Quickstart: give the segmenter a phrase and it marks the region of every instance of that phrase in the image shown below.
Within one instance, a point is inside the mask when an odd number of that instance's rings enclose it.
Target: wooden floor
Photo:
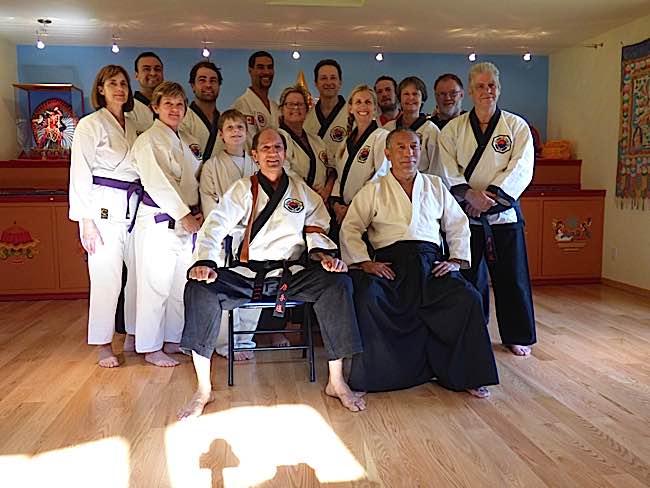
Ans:
[[[321,392],[326,373],[321,350],[317,384],[308,383],[306,366],[289,353],[258,354],[257,361],[236,367],[235,388],[226,387],[225,360],[215,360],[213,375],[219,399],[196,421],[176,423],[175,412],[190,396],[194,385],[193,370],[186,358],[180,367],[166,370],[147,365],[135,353],[121,356],[124,363],[119,369],[103,370],[94,365],[94,352],[85,343],[86,300],[0,303],[0,487],[46,486],[123,487],[295,486],[494,487],[650,487],[650,305],[649,300],[601,285],[536,287],[535,296],[539,342],[530,358],[517,358],[495,345],[501,382],[488,401],[446,391],[433,384],[394,393],[369,395],[369,411],[359,414],[348,413]]]

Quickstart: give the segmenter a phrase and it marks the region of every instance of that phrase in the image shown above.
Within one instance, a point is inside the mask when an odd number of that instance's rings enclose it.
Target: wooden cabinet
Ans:
[[[79,240],[78,226],[67,219],[68,205],[66,196],[48,196],[2,195],[0,199],[0,299],[61,298],[86,297],[89,285],[86,257]]]
[[[600,281],[601,273],[603,234],[604,200],[605,190],[546,191],[528,190],[521,199],[521,207],[526,223],[525,230],[529,265],[532,281],[537,284],[567,282],[582,283]]]

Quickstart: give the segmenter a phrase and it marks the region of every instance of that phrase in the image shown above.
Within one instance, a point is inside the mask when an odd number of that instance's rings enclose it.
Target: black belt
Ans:
[[[507,206],[502,204],[498,204],[492,207],[487,211],[482,213],[478,219],[482,226],[485,238],[485,248],[484,250],[485,256],[488,262],[493,263],[497,261],[497,252],[492,228],[488,220],[488,215],[494,215],[512,209],[514,209],[517,216],[517,221],[522,222],[523,221],[520,210],[519,201],[513,201],[510,206]]]
[[[282,270],[278,287],[276,294],[276,298],[273,315],[275,317],[284,317],[286,309],[287,295],[289,288],[289,280],[292,275],[290,267],[294,265],[302,265],[301,261],[297,260],[277,260],[273,261],[249,261],[245,263],[237,261],[233,262],[232,267],[244,266],[256,273],[253,282],[253,286],[252,301],[263,299],[263,291],[266,275],[270,272],[281,268]]]

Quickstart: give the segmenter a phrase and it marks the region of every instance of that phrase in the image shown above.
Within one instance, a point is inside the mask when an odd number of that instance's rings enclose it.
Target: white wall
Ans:
[[[638,43],[650,37],[650,15],[569,48],[563,49],[551,54],[549,63],[548,124],[547,134],[549,139],[567,139],[571,141],[577,158],[582,159],[582,189],[606,189],[603,259],[603,277],[650,290],[650,206],[646,205],[646,210],[621,209],[617,204],[615,194],[620,108],[621,52],[622,46]],[[598,49],[586,48],[581,45],[604,42],[604,47]]]
[[[0,135],[0,160],[12,159],[17,156],[17,139],[16,135],[14,94],[12,84],[17,81],[16,50],[16,46],[0,37],[0,80]]]

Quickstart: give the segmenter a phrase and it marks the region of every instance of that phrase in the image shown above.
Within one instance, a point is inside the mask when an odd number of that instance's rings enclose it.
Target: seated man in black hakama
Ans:
[[[417,172],[421,144],[416,133],[408,129],[396,129],[387,138],[386,155],[392,164],[391,172],[375,181],[367,183],[353,199],[341,229],[341,248],[344,261],[357,269],[351,270],[355,288],[355,305],[365,351],[353,358],[349,383],[352,388],[367,391],[385,391],[411,387],[435,379],[442,386],[453,391],[464,391],[481,398],[489,396],[487,385],[498,384],[498,376],[489,336],[483,319],[481,297],[471,284],[462,277],[458,269],[470,267],[470,233],[467,218],[439,177]],[[446,233],[450,257],[444,260],[441,248],[441,231]],[[362,238],[366,231],[370,243],[375,250],[372,259]]]

